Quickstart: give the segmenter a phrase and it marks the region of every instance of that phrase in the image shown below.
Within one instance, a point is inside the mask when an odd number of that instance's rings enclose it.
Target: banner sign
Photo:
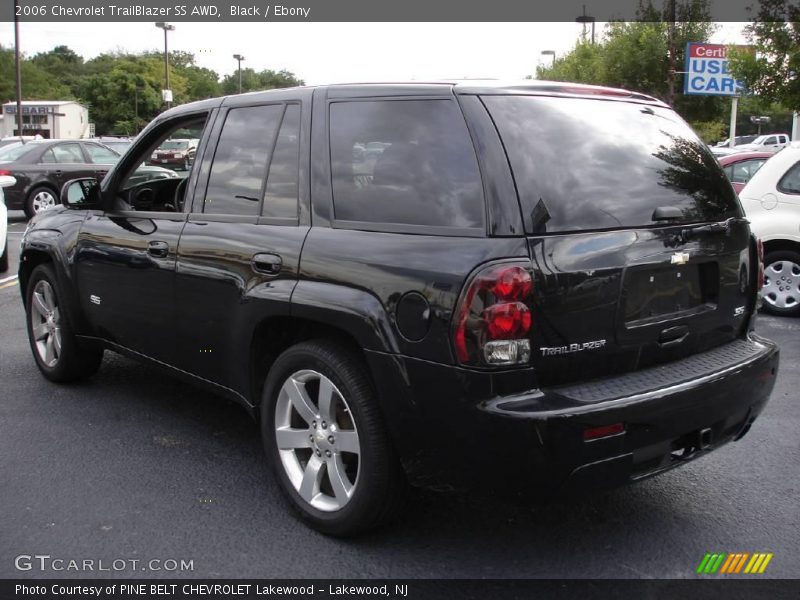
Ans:
[[[729,70],[729,65],[727,57],[728,46],[720,44],[698,43],[689,42],[686,51],[684,85],[684,94],[693,95],[739,96],[746,92],[742,82],[735,79]],[[736,46],[740,48],[747,48],[747,46]]]

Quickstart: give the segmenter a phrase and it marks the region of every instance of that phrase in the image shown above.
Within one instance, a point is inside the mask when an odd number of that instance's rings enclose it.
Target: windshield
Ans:
[[[0,148],[0,161],[9,162],[16,161],[32,150],[37,146],[29,142],[30,143],[15,145],[11,145]]]
[[[178,150],[187,149],[189,146],[189,142],[183,141],[166,141],[161,145],[159,149],[166,150]]]
[[[681,212],[680,222],[715,221],[742,214],[735,193],[713,155],[687,124],[671,110],[629,102],[588,99],[506,95],[483,97],[503,140],[516,181],[527,231],[535,233],[638,227],[658,224],[653,218],[656,207],[675,207]]]

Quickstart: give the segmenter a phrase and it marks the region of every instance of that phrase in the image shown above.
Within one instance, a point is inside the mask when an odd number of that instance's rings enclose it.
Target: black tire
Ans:
[[[45,193],[52,197],[56,205],[60,204],[58,194],[48,186],[37,186],[31,190],[26,199],[24,204],[23,209],[28,219],[32,218],[37,212],[34,207],[34,199],[41,193]]]
[[[43,264],[36,267],[30,276],[25,295],[26,321],[30,347],[37,365],[44,376],[53,382],[71,382],[89,377],[97,371],[102,360],[104,350],[80,345],[74,334],[70,321],[70,312],[52,266]],[[35,289],[40,282],[45,282],[50,286],[58,312],[58,323],[61,345],[60,351],[52,364],[46,363],[38,348],[33,329],[32,310],[37,315],[41,314],[33,307]]]
[[[762,294],[762,307],[765,312],[778,316],[795,317],[800,316],[800,253],[789,250],[780,250],[767,253],[765,257],[764,264],[766,282]]]
[[[261,420],[262,439],[269,461],[286,497],[300,519],[322,533],[339,537],[352,536],[386,524],[400,513],[407,498],[408,487],[401,466],[388,437],[365,365],[358,357],[341,345],[325,340],[314,340],[300,343],[283,352],[273,364],[265,384],[261,408]],[[344,506],[333,511],[319,510],[303,499],[293,485],[281,460],[276,439],[275,421],[279,394],[283,385],[291,375],[304,370],[312,370],[327,377],[336,387],[349,407],[349,415],[355,427],[360,448],[357,477],[351,496]]]
[[[9,269],[9,265],[8,242],[6,238],[2,254],[0,257],[0,273],[4,273]]]

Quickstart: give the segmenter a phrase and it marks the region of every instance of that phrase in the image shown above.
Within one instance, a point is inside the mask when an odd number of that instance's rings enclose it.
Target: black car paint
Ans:
[[[89,154],[84,147],[88,144],[99,145],[94,142],[90,142],[83,140],[54,140],[46,141],[27,142],[34,147],[18,160],[12,162],[0,163],[0,169],[10,171],[17,181],[15,185],[4,189],[7,207],[12,210],[22,210],[31,191],[39,187],[47,187],[58,199],[63,184],[70,180],[83,177],[95,177],[101,180],[111,168],[112,164],[101,164],[93,163]],[[60,144],[78,144],[85,160],[81,163],[40,163],[42,156],[49,149]]]
[[[483,88],[414,84],[399,86],[338,86],[284,90],[206,101],[167,111],[150,124],[101,185],[106,202],[136,161],[132,159],[173,116],[209,114],[189,180],[186,213],[54,209],[36,217],[25,237],[20,272],[22,290],[33,266],[44,260],[55,262],[76,328],[88,343],[98,343],[165,368],[184,379],[207,386],[257,414],[265,367],[250,357],[259,344],[271,352],[284,347],[288,331],[333,335],[359,348],[367,362],[389,432],[412,482],[433,487],[510,487],[518,468],[532,474],[530,481],[550,490],[571,480],[596,485],[628,481],[686,461],[669,459],[686,437],[706,427],[715,430],[714,444],[692,449],[690,459],[745,432],[769,398],[778,361],[777,347],[751,333],[756,304],[754,254],[746,225],[737,225],[729,235],[685,240],[674,226],[569,235],[525,236],[513,179],[496,131],[477,97]],[[328,102],[335,98],[454,98],[464,111],[482,173],[487,210],[487,236],[392,231],[392,227],[344,228],[333,217],[327,131]],[[228,107],[288,100],[302,104],[299,218],[293,224],[266,219],[204,215],[200,211],[213,145]],[[457,366],[452,349],[452,315],[467,280],[479,267],[501,259],[532,260],[536,292],[532,367],[490,370]],[[701,261],[723,256],[719,290],[727,290],[714,317],[700,321],[694,313],[683,316],[679,324],[700,327],[675,349],[658,340],[665,324],[658,322],[631,330],[621,322],[619,292],[629,265],[662,266],[676,250],[691,250]],[[633,399],[600,403],[577,415],[557,388],[561,384],[628,372],[675,360],[738,339],[754,344],[756,357],[706,381],[672,390],[656,388]],[[416,339],[399,325],[397,309],[408,294],[420,294],[429,305],[423,339]],[[623,340],[619,347],[582,355],[537,357],[538,348],[601,338]],[[581,439],[584,427],[623,421],[631,434],[588,444]],[[278,276],[258,271],[256,255],[280,255],[283,264]],[[580,253],[573,250],[580,239],[600,240],[597,251]],[[150,242],[166,242],[166,256],[154,256]],[[747,309],[738,321],[728,317],[741,301]],[[648,470],[640,466],[654,456],[664,460]],[[102,297],[100,305],[90,302],[91,294]]]

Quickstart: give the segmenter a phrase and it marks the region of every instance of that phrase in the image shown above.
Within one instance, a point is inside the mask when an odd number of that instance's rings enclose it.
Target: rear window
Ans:
[[[482,184],[476,157],[463,116],[454,102],[449,100],[389,100],[378,101],[337,102],[330,106],[330,127],[332,178],[335,218],[340,221],[377,223],[410,227],[427,226],[466,229],[484,228],[484,210]]]
[[[518,189],[527,231],[531,233],[548,233],[579,230],[623,228],[656,225],[652,218],[655,207],[676,206],[682,213],[681,222],[715,221],[741,215],[741,209],[729,182],[713,155],[691,129],[671,110],[627,102],[586,99],[521,96],[484,96],[483,100],[495,122],[507,151]]]

